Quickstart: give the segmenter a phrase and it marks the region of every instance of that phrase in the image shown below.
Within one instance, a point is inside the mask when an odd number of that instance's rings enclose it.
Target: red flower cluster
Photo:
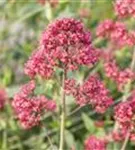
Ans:
[[[55,68],[53,68],[55,64],[53,60],[50,56],[45,55],[43,48],[40,49],[35,51],[34,51],[32,55],[25,66],[25,73],[31,77],[33,77],[38,74],[42,77],[44,78],[48,78],[52,76],[54,69]]]
[[[72,79],[69,79],[65,80],[65,88],[64,86],[65,92],[67,95],[72,94],[74,95],[76,93],[77,89],[76,84],[76,80]]]
[[[131,16],[135,17],[135,0],[116,0],[116,2],[114,6],[115,8],[116,14],[120,17],[126,17]]]
[[[32,96],[32,93],[35,88],[35,83],[34,81],[30,81],[30,82],[22,86],[22,87],[19,93],[16,94],[13,101],[12,100],[12,105],[17,115],[17,117],[20,121],[23,128],[28,129],[33,127],[34,126],[38,125],[40,123],[41,117],[42,112],[46,110],[50,111],[54,111],[56,107],[55,101],[49,100],[44,96],[43,95],[35,97],[36,96]]]
[[[102,139],[98,139],[98,138],[94,136],[90,136],[87,140],[86,138],[85,145],[85,150],[106,150],[107,144],[107,142],[106,141]]]
[[[135,108],[135,98],[133,93],[131,97],[127,99],[127,101],[119,103],[117,106],[115,106],[114,112],[115,110],[115,115],[114,117],[117,122],[118,122],[119,127],[116,132],[115,130],[112,134],[112,138],[116,141],[120,141],[124,140],[128,132],[130,133],[129,137],[131,141],[135,141],[135,134],[134,130],[135,124],[134,124]]]
[[[112,135],[112,139],[115,141],[120,142],[124,140],[125,140],[125,138],[128,132],[129,132],[129,138],[130,140],[135,142],[135,132],[130,131],[132,132],[130,132],[127,128],[123,128],[121,127],[116,130],[118,131],[113,132]]]
[[[117,122],[118,122],[119,126],[119,130],[113,133],[113,137],[115,139],[113,140],[120,141],[124,139],[128,131],[129,133],[130,131],[130,139],[133,140],[134,140],[135,134],[134,130],[135,124],[134,125],[135,109],[135,101],[134,92],[131,97],[127,99],[127,101],[119,103],[115,108],[114,111],[115,111],[115,115],[114,117]]]
[[[112,42],[118,45],[119,46],[126,46],[124,45],[133,46],[135,43],[135,36],[134,32],[129,33],[125,26],[122,22],[118,22],[118,21],[115,22],[111,20],[106,20],[102,22],[101,22],[97,29],[97,36],[106,37],[104,38],[109,38],[111,41]]]
[[[126,127],[130,128],[132,125],[132,120],[134,112],[134,109],[135,105],[133,105],[135,102],[129,101],[125,101],[127,102],[122,102],[115,107],[115,118],[119,123],[121,126],[121,127],[125,127],[128,128]]]
[[[109,91],[105,88],[104,84],[96,77],[95,76],[91,76],[81,85],[79,85],[75,84],[75,80],[71,79],[72,80],[67,80],[65,83],[65,90],[67,94],[72,94],[75,98],[76,102],[80,105],[82,105],[91,104],[94,108],[95,106],[95,110],[100,113],[104,113],[106,110],[113,102],[112,98],[107,95],[109,95]]]
[[[110,78],[116,82],[119,90],[121,91],[123,89],[124,85],[128,83],[128,81],[134,79],[134,76],[135,78],[133,71],[132,73],[131,69],[127,68],[124,70],[120,70],[117,65],[115,61],[116,60],[111,60],[107,62],[104,64],[104,66],[105,72],[107,77]]]
[[[112,134],[112,139],[115,141],[119,142],[124,140],[126,136],[127,132],[127,130],[124,130],[120,128],[118,129],[116,130],[118,131],[113,131]]]
[[[25,67],[25,73],[31,77],[33,77],[38,74],[46,78],[51,77],[52,73],[53,75],[54,67],[56,66],[64,68],[71,70],[77,69],[79,64],[80,65],[89,65],[93,64],[98,60],[99,54],[98,50],[95,50],[91,45],[91,36],[89,32],[85,30],[83,25],[81,22],[77,21],[74,19],[64,18],[66,19],[56,20],[55,22],[48,26],[48,28],[44,32],[41,39],[39,49],[36,51],[34,53],[30,58],[26,64]]]
[[[1,110],[4,106],[7,95],[6,96],[6,91],[4,89],[0,89],[0,108]]]
[[[98,61],[99,54],[98,50],[95,50],[91,45],[91,34],[87,31],[85,29],[82,23],[81,22],[74,19],[65,18],[65,19],[56,20],[54,23],[50,24],[43,34],[40,43],[39,50],[35,51],[33,55],[31,56],[29,60],[25,66],[25,73],[31,77],[33,77],[37,74],[41,75],[43,77],[50,77],[53,73],[55,65],[56,66],[69,70],[73,70],[77,69],[79,65],[89,65],[93,64]]]

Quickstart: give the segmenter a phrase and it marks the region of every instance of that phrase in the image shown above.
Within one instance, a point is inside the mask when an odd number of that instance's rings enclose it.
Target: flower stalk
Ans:
[[[66,70],[64,70],[62,82],[62,90],[61,105],[61,115],[60,130],[60,139],[59,150],[64,150],[65,142],[65,127],[66,113],[66,98],[64,90],[66,77],[67,75]]]
[[[124,142],[122,146],[121,150],[125,150],[126,148],[126,146],[128,142],[130,136],[130,132],[129,131],[126,135]]]

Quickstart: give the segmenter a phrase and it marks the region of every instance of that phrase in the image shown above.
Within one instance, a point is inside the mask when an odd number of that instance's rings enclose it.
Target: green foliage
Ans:
[[[95,126],[93,121],[90,117],[89,118],[87,114],[83,113],[82,112],[82,117],[85,127],[89,132],[89,133],[93,134],[95,131]]]

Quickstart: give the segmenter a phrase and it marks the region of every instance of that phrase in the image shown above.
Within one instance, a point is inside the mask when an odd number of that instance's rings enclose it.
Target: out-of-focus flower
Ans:
[[[126,130],[126,128],[130,130],[131,131],[133,130],[135,126],[134,122],[135,108],[135,99],[134,92],[127,100],[127,101],[119,103],[116,107],[115,105],[114,113],[115,111],[115,117],[114,115],[115,120],[119,123],[120,127],[125,128]]]
[[[42,5],[44,5],[48,2],[51,6],[52,7],[56,7],[58,4],[59,0],[38,0],[36,1]]]
[[[12,100],[12,105],[19,120],[23,128],[28,129],[29,129],[35,126],[39,125],[41,118],[42,114],[45,110],[48,111],[54,111],[56,107],[56,105],[54,101],[48,99],[44,96],[43,95],[39,96],[32,96],[32,93],[35,88],[35,83],[34,81],[30,81],[30,82],[22,86],[21,90],[15,95],[13,101]]]
[[[83,149],[88,150],[106,150],[107,142],[105,140],[101,139],[98,138],[94,136],[92,136],[88,137],[85,141],[85,148]]]
[[[128,82],[133,80],[135,78],[135,74],[134,73],[130,68],[127,68],[119,72],[119,75],[117,79],[118,87],[120,89],[122,89],[124,85],[128,83]]]
[[[118,131],[113,131],[112,134],[112,139],[115,141],[119,142],[124,140],[126,136],[127,132],[127,130],[121,129],[116,130]]]
[[[0,109],[2,109],[4,107],[7,96],[5,89],[1,88],[0,91]]]
[[[133,110],[132,103],[129,101],[125,101],[127,102],[122,102],[115,107],[115,119],[119,122],[121,126],[125,127],[129,127],[130,128],[132,124],[132,120],[131,122],[134,112],[133,114]]]
[[[100,121],[95,121],[94,123],[96,127],[103,127],[104,125],[104,121],[102,121],[98,120]]]
[[[97,36],[100,36],[105,37],[103,36],[107,37],[106,36],[108,37],[110,33],[110,31],[111,33],[114,28],[114,22],[113,21],[108,19],[109,20],[106,20],[100,23],[97,29]]]
[[[79,12],[79,16],[82,18],[89,18],[91,16],[90,9],[86,8],[80,8],[78,14]]]
[[[65,92],[68,96],[70,94],[74,94],[76,91],[76,80],[72,79],[69,79],[65,80],[65,85],[64,90],[65,88]]]
[[[135,133],[131,133],[130,136],[130,140],[133,142],[135,142]]]
[[[76,150],[74,145],[73,147],[72,145],[71,150]]]
[[[101,22],[97,29],[97,36],[104,37],[110,39],[112,43],[114,43],[119,46],[121,47],[126,45],[131,46],[133,46],[135,44],[135,40],[134,35],[132,32],[128,32],[128,31],[125,26],[122,22],[118,22],[118,21],[115,22],[111,20],[106,20],[102,22]]]
[[[117,66],[115,61],[113,60],[114,61],[109,61],[104,64],[105,72],[107,76],[108,77],[114,79],[116,79],[118,76],[119,70]]]
[[[117,83],[117,86],[120,91],[123,90],[125,84],[127,84],[129,80],[133,80],[135,77],[134,72],[129,68],[123,69],[125,70],[120,70],[115,61],[116,60],[110,60],[106,62],[105,62],[104,66],[105,72],[107,77],[111,79]]]
[[[127,134],[129,134],[129,138],[130,140],[134,140],[135,134],[134,130],[135,126],[134,119],[135,121],[135,99],[134,90],[132,94],[126,101],[122,102],[120,102],[116,107],[115,105],[114,112],[114,118],[117,122],[118,123],[118,127],[117,130],[112,133],[112,137],[114,141],[120,141],[124,140]]]
[[[115,5],[114,3],[115,10],[117,15],[122,18],[123,17],[129,17],[127,16],[133,17],[131,16],[135,17],[135,1],[133,0],[116,0]]]
[[[112,135],[112,139],[117,142],[119,142],[123,141],[128,133],[129,131],[129,141],[130,139],[133,143],[135,140],[135,132],[134,131],[130,131],[126,128],[120,127],[116,130],[118,131],[113,132]]]

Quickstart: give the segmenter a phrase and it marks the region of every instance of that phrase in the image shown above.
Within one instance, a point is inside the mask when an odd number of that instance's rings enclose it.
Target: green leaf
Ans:
[[[75,144],[75,140],[73,135],[70,131],[66,130],[65,133],[66,136],[65,137],[66,142],[68,147],[70,148]]]
[[[38,7],[38,8],[31,11],[26,14],[17,20],[17,22],[21,22],[35,15],[44,10],[44,7]]]
[[[91,118],[87,117],[89,116],[87,115],[84,113],[83,112],[82,117],[83,121],[86,129],[91,133],[92,133],[96,130],[95,129],[94,123]]]
[[[11,83],[12,77],[12,72],[10,68],[5,67],[3,71],[4,78],[3,76],[2,83],[5,85],[7,85]]]
[[[83,150],[84,149],[83,145],[80,141],[76,141],[75,145],[76,145],[75,149],[76,147],[76,150]]]

